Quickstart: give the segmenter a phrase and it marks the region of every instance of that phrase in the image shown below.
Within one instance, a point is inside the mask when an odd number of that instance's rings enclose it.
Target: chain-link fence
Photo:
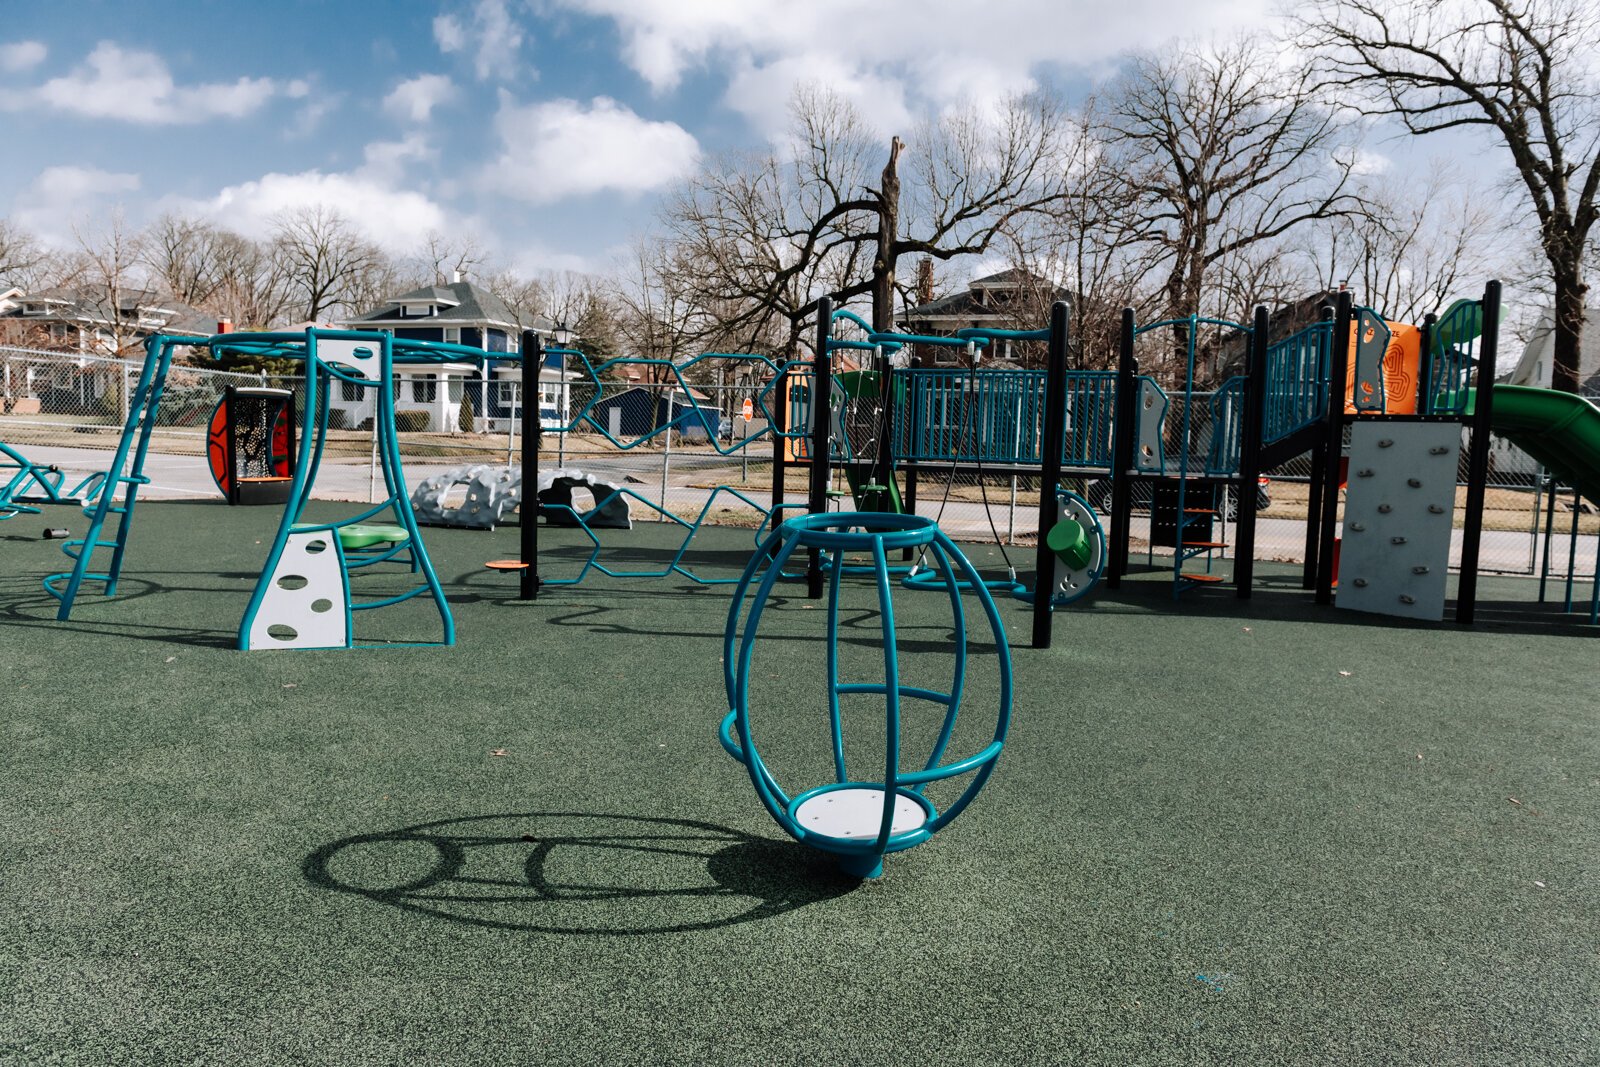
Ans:
[[[806,454],[799,440],[773,441],[767,416],[785,416],[797,426],[806,410],[744,365],[703,369],[703,381],[559,380],[540,383],[543,470],[567,467],[630,491],[635,521],[679,519],[755,527],[773,503],[774,457],[781,448],[790,460]],[[32,459],[80,476],[109,467],[141,368],[138,361],[0,347],[0,439]],[[408,484],[474,464],[518,465],[521,423],[504,415],[520,410],[519,381],[417,376],[395,382],[400,444]],[[1592,577],[1600,519],[1568,491],[1552,492],[1538,468],[1521,453],[1497,447],[1487,494],[1480,567],[1487,571],[1531,575],[1543,570],[1546,543],[1552,571]],[[1039,480],[1014,466],[916,464],[914,490],[907,470],[899,472],[898,491],[959,538],[1018,547],[1035,543]],[[205,458],[206,424],[228,385],[284,387],[304,397],[304,380],[174,366],[153,432],[146,498],[195,498],[217,495]],[[332,396],[334,413],[316,489],[318,497],[365,501],[383,493],[367,397]],[[1268,472],[1258,494],[1257,558],[1290,562],[1303,560],[1312,458],[1306,454]],[[830,498],[833,506],[850,508],[867,477],[883,426],[881,402],[862,395],[840,404]],[[1191,474],[1216,464],[1216,420],[1232,418],[1225,397],[1196,393],[1190,402],[1187,447]],[[1164,421],[1165,474],[1177,474],[1184,451],[1184,397],[1174,394]],[[1104,512],[1109,506],[1109,480],[1092,474],[1069,476],[1067,483]],[[806,499],[808,470],[790,462],[778,499],[799,507]],[[1137,551],[1148,551],[1149,500],[1136,494],[1132,534]],[[1220,540],[1233,541],[1237,502],[1229,492],[1218,507]],[[1465,449],[1455,528],[1465,525]],[[1459,561],[1459,535],[1451,559]]]

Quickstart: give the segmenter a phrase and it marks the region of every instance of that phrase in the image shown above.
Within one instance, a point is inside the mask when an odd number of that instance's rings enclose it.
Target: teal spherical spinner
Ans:
[[[880,875],[884,856],[925,842],[959,815],[985,786],[1003,748],[1013,704],[1010,651],[996,606],[976,570],[935,521],[911,514],[837,513],[806,515],[785,522],[757,549],[736,586],[724,636],[724,672],[729,711],[721,724],[720,742],[746,768],[762,803],[781,828],[802,843],[837,855],[845,871],[863,878]],[[791,631],[797,623],[826,626],[825,640],[788,633],[763,639],[760,630],[787,566],[809,560],[814,550],[826,580],[826,612],[783,611],[780,629]],[[890,555],[906,548],[926,555],[945,579],[946,598],[911,592],[902,594],[917,601],[914,652],[899,647]],[[761,679],[764,693],[773,677],[807,709],[826,710],[825,730],[773,708],[752,708],[752,679]],[[821,649],[826,659],[821,673],[783,654]],[[949,689],[907,683],[926,674]],[[842,681],[844,661],[866,677]]]

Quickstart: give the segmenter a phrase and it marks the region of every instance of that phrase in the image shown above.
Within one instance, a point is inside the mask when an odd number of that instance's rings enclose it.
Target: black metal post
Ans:
[[[1547,580],[1550,573],[1550,552],[1552,544],[1554,513],[1557,486],[1554,477],[1544,473],[1546,492],[1545,525],[1540,572],[1540,580],[1538,602],[1545,603],[1547,594]],[[1537,534],[1535,540],[1537,546]]]
[[[818,304],[814,366],[810,399],[811,426],[810,431],[808,512],[819,515],[827,510],[826,495],[829,475],[831,424],[831,356],[829,350],[833,304],[831,298],[823,297]],[[823,576],[820,564],[820,551],[809,549],[807,573],[808,598],[820,599],[823,589]]]
[[[1345,422],[1345,391],[1348,377],[1354,321],[1352,296],[1348,291],[1339,292],[1331,341],[1328,391],[1327,436],[1323,497],[1318,548],[1317,579],[1315,601],[1319,604],[1331,604],[1333,600],[1335,538],[1339,498],[1340,470],[1344,455],[1343,440]]]
[[[1466,507],[1456,609],[1456,622],[1471,625],[1474,615],[1489,457],[1494,385],[1496,370],[1501,294],[1501,282],[1492,279],[1486,285],[1482,303],[1482,327],[1476,378],[1475,402],[1471,420]]]
[[[1251,596],[1257,520],[1257,496],[1261,462],[1260,458],[1268,384],[1267,354],[1268,350],[1269,315],[1265,306],[1257,306],[1254,315],[1243,401],[1244,409],[1241,430],[1237,543],[1235,551],[1234,578],[1237,598],[1247,599]]]
[[[521,336],[520,357],[519,412],[513,412],[513,418],[520,414],[523,435],[521,444],[522,494],[520,506],[520,558],[525,565],[521,571],[519,600],[535,600],[541,583],[538,574],[538,529],[540,514],[538,488],[542,426],[537,403],[531,406],[534,416],[530,422],[528,401],[530,390],[537,390],[539,374],[543,366],[544,352],[540,336],[534,330],[524,330]]]
[[[770,527],[774,529],[781,524],[783,512],[779,505],[785,501],[789,440],[786,436],[789,404],[788,390],[791,384],[790,371],[786,363],[776,376],[770,396],[770,436],[773,448]]]
[[[1418,401],[1415,412],[1420,415],[1434,415],[1433,398],[1437,387],[1432,375],[1431,343],[1438,317],[1435,313],[1430,312],[1425,315],[1419,331],[1419,366]]]
[[[1320,543],[1323,496],[1327,488],[1327,421],[1324,417],[1322,428],[1312,448],[1312,462],[1308,490],[1308,500],[1302,580],[1302,589],[1316,589]],[[1328,325],[1328,331],[1322,335],[1331,354],[1333,309],[1331,305],[1323,304],[1320,320]],[[1315,388],[1315,378],[1311,384]]]
[[[902,505],[907,514],[917,515],[918,483],[919,462],[913,461],[904,468],[904,484],[902,494]],[[909,380],[916,376],[908,373],[908,398],[909,404],[908,417],[903,421],[907,429],[906,440],[908,444],[916,438],[923,417],[919,397],[919,390],[913,387]],[[909,369],[913,371],[922,367],[921,345],[913,345]],[[907,548],[902,551],[902,561],[911,561],[915,555],[915,549]]]
[[[1049,534],[1056,522],[1058,509],[1057,490],[1060,479],[1065,432],[1068,306],[1063,300],[1052,305],[1045,382],[1045,400],[1040,448],[1041,459],[1034,595],[1032,610],[1032,648],[1041,649],[1050,648],[1052,636],[1052,605],[1055,583],[1055,557],[1048,543]]]
[[[892,511],[893,496],[889,490],[895,475],[893,456],[893,433],[895,425],[896,399],[892,380],[891,365],[888,355],[880,345],[875,354],[874,367],[878,374],[880,399],[880,424],[878,430],[878,442],[872,479],[874,483],[886,487],[877,497],[875,510],[882,512]]]
[[[1131,533],[1131,484],[1128,476],[1132,468],[1137,428],[1134,424],[1137,408],[1135,380],[1138,370],[1134,355],[1135,320],[1133,308],[1124,308],[1121,321],[1118,370],[1114,406],[1112,456],[1109,474],[1112,486],[1112,501],[1106,582],[1108,588],[1118,588],[1128,565]]]

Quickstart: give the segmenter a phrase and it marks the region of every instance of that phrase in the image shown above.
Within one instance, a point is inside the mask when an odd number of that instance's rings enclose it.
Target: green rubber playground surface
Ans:
[[[516,556],[516,532],[425,531],[461,634],[457,647],[238,654],[230,646],[278,511],[193,504],[142,506],[120,597],[87,597],[62,625],[37,582],[64,558],[40,530],[83,523],[70,509],[0,522],[0,1062],[23,1064],[1594,1064],[1600,1051],[1600,634],[1552,611],[1483,610],[1478,628],[1392,623],[1314,607],[1284,572],[1247,604],[1211,589],[1174,606],[1156,575],[1061,614],[1052,650],[1030,651],[1023,605],[1002,605],[1016,650],[1016,720],[994,779],[969,811],[929,844],[888,858],[882,880],[856,884],[781,835],[713,734],[724,709],[719,659],[728,590],[674,579],[553,589],[533,605],[514,601],[516,576],[484,571],[482,561]],[[820,697],[820,610],[792,598],[769,609],[774,736],[827,743]],[[942,670],[948,602],[908,591],[896,601],[905,664]],[[709,574],[733,574],[751,549],[749,531],[708,530],[693,565]],[[435,624],[416,601],[357,624],[377,638],[430,640]],[[643,569],[670,543],[667,529],[647,525],[617,537],[617,557]],[[871,657],[877,619],[862,609],[845,616],[850,655]],[[1487,580],[1486,600],[1532,599],[1526,582]],[[992,696],[992,675],[978,670],[970,701]],[[319,504],[311,522],[348,512]]]

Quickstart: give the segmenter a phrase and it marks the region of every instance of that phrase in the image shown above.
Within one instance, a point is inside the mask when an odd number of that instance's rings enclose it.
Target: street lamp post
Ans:
[[[565,430],[570,409],[570,392],[565,368],[566,350],[572,336],[572,332],[564,321],[555,324],[551,332],[551,338],[558,349],[562,350],[559,356],[557,395],[560,399],[559,415],[562,426],[557,432],[558,446],[558,466],[565,467],[564,451],[566,434]]]

